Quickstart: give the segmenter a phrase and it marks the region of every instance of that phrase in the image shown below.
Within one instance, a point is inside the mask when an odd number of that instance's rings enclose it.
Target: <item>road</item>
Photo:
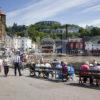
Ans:
[[[13,74],[13,70],[10,70],[9,76],[8,77],[4,77],[2,72],[0,75],[0,100],[99,100],[100,98],[100,88],[99,90],[95,88],[91,88],[93,89],[87,87],[85,88],[86,87],[81,87],[78,85],[77,85],[76,81],[71,83],[72,82],[63,82],[65,83],[59,82],[61,83],[52,82],[40,79],[32,78],[28,77],[27,75],[29,74],[28,71],[24,71],[23,74],[24,75],[20,77],[18,76],[15,77]]]

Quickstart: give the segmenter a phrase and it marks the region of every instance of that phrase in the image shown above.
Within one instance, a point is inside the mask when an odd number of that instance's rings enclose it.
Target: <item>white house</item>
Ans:
[[[92,48],[93,44],[92,42],[86,42],[85,45],[85,50],[87,50],[91,51],[93,47]]]
[[[13,43],[12,47],[16,50],[20,50],[25,51],[30,48],[32,47],[32,40],[30,38],[24,37],[13,37]]]
[[[32,48],[32,40],[29,38],[24,37],[20,38],[20,47],[22,50],[26,50]]]
[[[20,49],[21,45],[21,37],[13,37],[13,48],[16,50]]]
[[[11,48],[13,44],[13,38],[7,35],[5,37],[5,47],[7,48]]]
[[[100,41],[99,43],[100,39],[99,37],[94,37],[89,40],[85,42],[85,50],[91,50],[89,51],[94,50],[100,50]]]

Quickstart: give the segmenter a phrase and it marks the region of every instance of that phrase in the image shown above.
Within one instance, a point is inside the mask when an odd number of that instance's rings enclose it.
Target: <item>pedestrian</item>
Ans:
[[[3,64],[3,61],[1,55],[0,58],[0,73],[2,68]]]
[[[7,76],[9,71],[8,58],[6,56],[3,60],[4,73],[7,78]]]
[[[20,57],[18,53],[17,52],[14,56],[13,62],[14,64],[14,73],[16,77],[17,73],[17,69],[19,73],[19,76],[23,75],[21,74],[21,70],[20,65],[21,61]]]

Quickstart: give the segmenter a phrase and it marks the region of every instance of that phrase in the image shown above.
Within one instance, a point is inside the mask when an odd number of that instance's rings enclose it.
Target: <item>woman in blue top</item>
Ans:
[[[74,80],[74,76],[75,72],[74,68],[72,64],[71,63],[68,67],[68,71],[69,79],[70,79]]]

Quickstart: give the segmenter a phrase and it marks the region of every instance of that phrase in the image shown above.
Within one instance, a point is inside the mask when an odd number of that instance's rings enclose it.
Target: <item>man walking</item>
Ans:
[[[14,57],[14,62],[13,60],[14,64],[14,73],[16,77],[17,73],[17,69],[19,73],[19,77],[20,76],[22,75],[20,69],[21,69],[20,66],[21,60],[19,54],[16,53]]]

